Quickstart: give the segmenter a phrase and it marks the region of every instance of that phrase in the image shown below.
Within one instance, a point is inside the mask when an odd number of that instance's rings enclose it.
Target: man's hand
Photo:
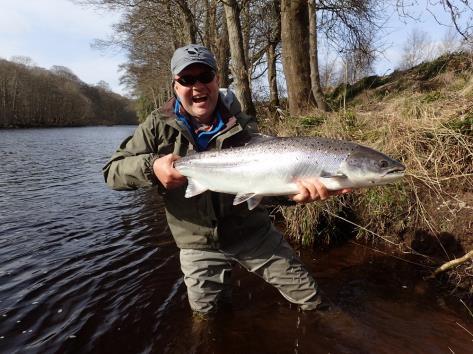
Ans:
[[[290,199],[298,203],[305,203],[312,202],[318,200],[324,200],[332,196],[347,193],[352,191],[352,189],[345,189],[334,191],[328,191],[324,185],[316,178],[308,179],[299,180],[296,182],[299,188],[299,193],[288,197]]]
[[[169,154],[155,160],[153,164],[153,171],[156,176],[164,187],[167,189],[172,189],[180,186],[186,183],[187,179],[183,176],[174,168],[173,163],[180,158],[178,155]]]

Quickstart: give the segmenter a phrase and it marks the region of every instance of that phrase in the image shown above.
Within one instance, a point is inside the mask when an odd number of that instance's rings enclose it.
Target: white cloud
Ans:
[[[22,32],[39,28],[43,30],[69,32],[92,36],[104,33],[111,33],[110,25],[119,19],[119,13],[99,11],[90,7],[80,6],[73,3],[67,0],[48,0],[44,1],[30,0],[22,0],[20,1],[6,1],[1,5],[0,26],[0,31],[3,33],[13,32],[14,33]]]

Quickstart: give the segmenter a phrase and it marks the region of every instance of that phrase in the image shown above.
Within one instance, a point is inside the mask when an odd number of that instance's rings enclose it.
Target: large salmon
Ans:
[[[234,205],[247,201],[250,209],[256,207],[264,196],[289,195],[299,193],[295,180],[316,177],[330,190],[375,186],[390,183],[404,176],[405,167],[399,162],[374,149],[351,142],[317,137],[272,137],[258,140],[242,147],[198,153],[184,157],[175,162],[175,168],[189,179],[185,197],[192,197],[208,190],[236,195]]]

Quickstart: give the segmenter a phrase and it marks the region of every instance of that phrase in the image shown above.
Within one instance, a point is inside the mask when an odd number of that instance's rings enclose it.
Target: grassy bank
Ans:
[[[362,80],[354,85],[335,89],[328,98],[334,111],[328,113],[315,111],[311,114],[303,117],[292,117],[279,114],[267,115],[262,125],[267,133],[283,136],[310,135],[330,137],[354,141],[374,148],[402,161],[407,167],[407,176],[396,184],[357,191],[351,194],[325,202],[301,206],[281,208],[278,212],[282,215],[290,238],[306,247],[322,243],[328,244],[349,238],[362,238],[369,241],[386,243],[404,253],[421,257],[424,263],[434,267],[442,263],[463,255],[473,247],[473,56],[465,54],[455,54],[441,57],[431,63],[425,63],[406,71],[399,71],[384,77],[373,76]],[[447,276],[461,280],[462,286],[473,292],[472,276],[473,266],[471,260],[447,272]]]

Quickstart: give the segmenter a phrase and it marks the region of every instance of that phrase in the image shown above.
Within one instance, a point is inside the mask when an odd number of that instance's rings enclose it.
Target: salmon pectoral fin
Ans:
[[[263,196],[262,195],[258,195],[254,193],[247,193],[243,194],[237,194],[233,202],[233,205],[237,205],[242,203],[246,201],[248,204],[248,210],[252,210],[257,207],[263,198]]]
[[[185,195],[186,198],[190,198],[197,195],[202,193],[208,190],[208,188],[202,185],[197,181],[191,178],[188,178],[188,185],[186,190]]]
[[[322,171],[321,175],[318,177],[325,178],[347,178],[347,176],[341,172],[332,173],[324,171]]]
[[[263,198],[263,196],[259,195],[257,195],[247,200],[248,208],[250,210],[252,210],[258,206]]]

